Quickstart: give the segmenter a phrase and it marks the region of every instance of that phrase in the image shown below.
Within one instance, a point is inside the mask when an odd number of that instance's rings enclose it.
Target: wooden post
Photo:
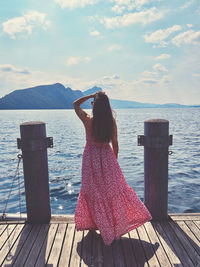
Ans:
[[[22,149],[23,163],[24,175],[25,191],[26,195],[27,217],[27,221],[30,223],[49,223],[51,216],[50,202],[49,193],[49,183],[48,170],[47,151],[47,147],[53,147],[53,138],[46,138],[46,130],[45,123],[41,122],[27,122],[21,124],[20,127],[21,139],[17,139],[18,147],[20,149]]]
[[[138,145],[144,145],[144,203],[150,212],[152,216],[153,220],[168,220],[168,153],[169,155],[168,149],[169,145],[172,145],[172,135],[169,136],[169,121],[162,119],[152,119],[144,122],[144,136],[138,136]]]

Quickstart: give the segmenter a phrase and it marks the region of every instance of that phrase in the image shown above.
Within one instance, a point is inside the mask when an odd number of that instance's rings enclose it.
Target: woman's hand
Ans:
[[[98,92],[96,92],[90,95],[91,99],[92,97],[95,98],[95,96],[96,96]]]

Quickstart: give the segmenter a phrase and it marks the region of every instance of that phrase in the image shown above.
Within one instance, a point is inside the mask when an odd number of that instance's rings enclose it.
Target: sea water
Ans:
[[[173,108],[149,108],[147,109],[123,109],[115,110],[115,114],[118,127],[119,153],[118,161],[127,182],[135,191],[142,201],[144,200],[144,148],[137,146],[137,135],[144,134],[144,120],[155,118],[160,118],[169,120],[170,132],[173,136],[173,145],[168,149],[174,152],[169,158],[168,206],[168,212],[200,212],[200,108],[181,108],[177,109]],[[85,144],[85,132],[82,123],[78,118],[73,110],[1,110],[0,115],[1,124],[0,131],[0,214],[1,215],[5,207],[12,183],[18,160],[17,155],[21,153],[17,148],[16,139],[20,136],[19,125],[24,122],[31,121],[42,121],[46,123],[47,136],[53,137],[54,147],[48,149],[49,177],[50,195],[52,214],[74,214],[81,183],[81,171],[82,155]],[[13,189],[11,193],[6,211],[12,213],[16,213],[20,211],[20,203],[22,213],[26,212],[24,185],[23,178],[23,168],[21,162],[19,172],[19,178],[14,179]],[[91,113],[91,109],[86,112]]]

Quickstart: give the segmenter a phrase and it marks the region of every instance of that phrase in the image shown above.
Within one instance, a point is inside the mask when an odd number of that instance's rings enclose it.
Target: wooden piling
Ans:
[[[53,142],[52,138],[46,138],[46,130],[45,123],[41,122],[27,122],[21,124],[20,127],[21,139],[17,140],[19,149],[22,149],[23,162],[24,178],[26,198],[27,214],[27,221],[30,223],[49,223],[51,216],[50,202],[49,193],[49,185],[48,168],[47,151],[47,147],[53,147]]]
[[[169,136],[169,121],[162,119],[152,119],[144,122],[144,136],[138,136],[138,145],[144,145],[144,203],[150,212],[152,216],[153,220],[168,220],[168,148],[172,143],[172,136]]]

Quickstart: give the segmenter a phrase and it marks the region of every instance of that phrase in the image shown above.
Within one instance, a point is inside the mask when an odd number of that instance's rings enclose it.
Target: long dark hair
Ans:
[[[93,111],[92,130],[92,134],[95,140],[99,142],[110,142],[113,136],[113,118],[112,111],[109,100],[107,96],[104,92],[98,92],[94,98]]]

